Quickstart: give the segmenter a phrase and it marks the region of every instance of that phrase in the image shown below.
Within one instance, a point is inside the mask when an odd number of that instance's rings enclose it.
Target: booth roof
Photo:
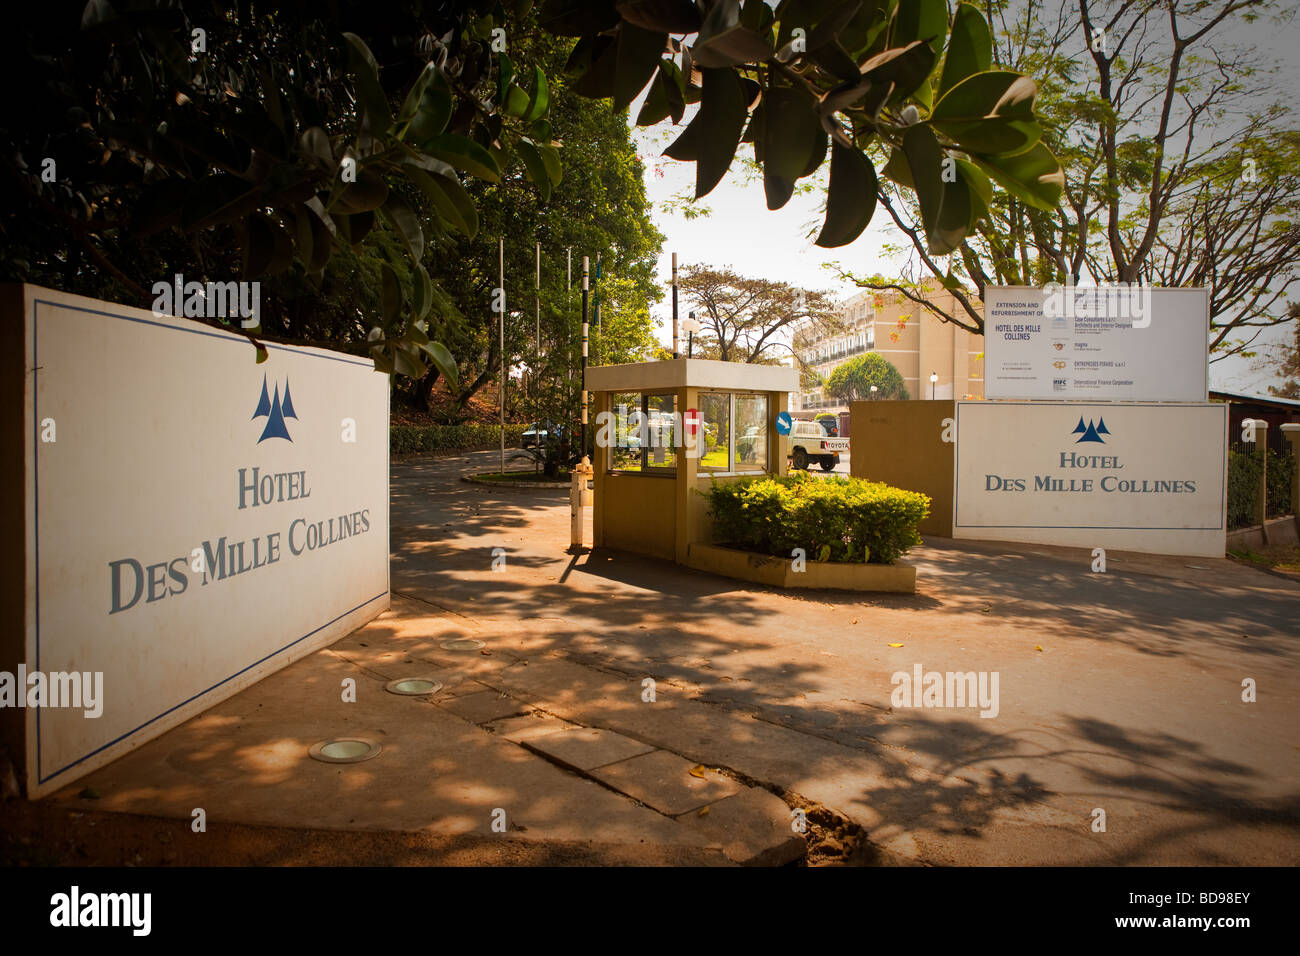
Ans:
[[[777,392],[792,392],[799,388],[799,372],[789,367],[682,358],[664,361],[589,367],[586,373],[586,388],[590,391],[644,391],[688,387]]]

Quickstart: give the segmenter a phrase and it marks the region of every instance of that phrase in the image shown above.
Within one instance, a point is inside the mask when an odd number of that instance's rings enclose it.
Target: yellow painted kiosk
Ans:
[[[778,414],[787,410],[788,394],[798,387],[798,372],[791,368],[682,358],[668,361],[591,367],[586,372],[586,387],[592,393],[591,420],[596,439],[593,466],[593,525],[595,546],[623,550],[690,564],[691,544],[709,544],[711,528],[706,499],[693,491],[707,488],[711,478],[722,482],[762,473],[785,474],[785,448],[775,426]]]

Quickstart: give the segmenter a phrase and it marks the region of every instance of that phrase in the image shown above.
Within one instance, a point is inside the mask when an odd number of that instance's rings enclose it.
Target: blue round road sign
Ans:
[[[787,412],[783,411],[778,414],[776,421],[776,427],[778,434],[784,436],[789,434],[792,428],[793,421],[791,415]]]

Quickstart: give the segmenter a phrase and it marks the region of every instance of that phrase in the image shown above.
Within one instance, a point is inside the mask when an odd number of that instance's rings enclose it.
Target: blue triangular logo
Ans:
[[[1082,435],[1075,443],[1093,442],[1105,443],[1101,435],[1109,433],[1105,426],[1104,420],[1099,420],[1099,424],[1095,424],[1089,419],[1085,427],[1082,417],[1072,433]]]
[[[260,398],[255,411],[252,417],[255,418],[271,414],[271,406],[265,374]]]
[[[266,376],[264,380],[261,395],[253,418],[266,417],[267,421],[258,442],[259,444],[269,438],[281,438],[293,442],[287,430],[286,417],[297,419],[289,392],[289,386],[286,379],[285,396],[282,404],[278,385],[276,386],[272,397],[268,396]]]

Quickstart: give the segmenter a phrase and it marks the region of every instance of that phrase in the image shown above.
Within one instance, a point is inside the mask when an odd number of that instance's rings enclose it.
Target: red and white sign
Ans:
[[[689,436],[693,436],[697,434],[700,426],[700,414],[698,409],[691,408],[684,413],[683,420],[684,433]]]

